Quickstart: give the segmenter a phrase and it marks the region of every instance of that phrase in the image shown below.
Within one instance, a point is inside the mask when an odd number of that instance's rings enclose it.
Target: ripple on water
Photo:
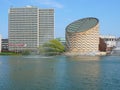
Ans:
[[[119,90],[120,88],[120,57],[118,56],[113,56],[95,57],[74,57],[56,56],[52,57],[32,56],[17,56],[13,57],[11,56],[7,57],[7,58],[3,56],[4,57],[0,57],[0,90]]]

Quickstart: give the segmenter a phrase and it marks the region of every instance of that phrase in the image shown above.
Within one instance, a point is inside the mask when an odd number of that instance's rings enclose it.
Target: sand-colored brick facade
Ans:
[[[85,30],[81,32],[75,32],[77,31],[73,32],[69,32],[67,29],[66,32],[66,48],[67,52],[77,53],[82,54],[84,54],[92,52],[97,52],[99,48],[99,24],[97,23],[96,25],[91,28],[90,28],[87,30]]]

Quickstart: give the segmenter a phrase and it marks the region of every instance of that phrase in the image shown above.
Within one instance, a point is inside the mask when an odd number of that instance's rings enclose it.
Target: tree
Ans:
[[[30,50],[25,50],[20,53],[23,55],[30,55]]]
[[[56,39],[52,39],[54,40],[50,40],[50,41],[46,43],[41,46],[40,47],[40,52],[45,54],[46,55],[57,55],[62,53],[65,52],[65,48],[61,42]]]

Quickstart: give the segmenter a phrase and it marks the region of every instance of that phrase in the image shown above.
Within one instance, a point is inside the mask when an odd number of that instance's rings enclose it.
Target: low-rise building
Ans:
[[[102,52],[106,52],[107,45],[104,40],[105,39],[99,38],[99,51]]]
[[[112,50],[111,55],[116,55],[120,56],[120,38],[117,38],[116,43],[116,47]]]
[[[8,51],[8,39],[2,39],[2,49],[3,53],[4,51]]]
[[[0,34],[0,53],[1,51],[1,44],[2,46],[1,42],[2,36]]]
[[[55,38],[59,41],[65,46],[66,41],[64,37],[59,37],[61,38]]]
[[[104,39],[104,40],[107,45],[107,47],[115,47],[116,46],[116,42],[117,38],[115,36],[111,35],[101,35],[100,38]]]
[[[116,48],[116,40],[117,40],[116,36],[110,35],[101,35],[100,38],[102,38],[105,42],[107,46],[106,50],[108,54],[109,53],[110,53],[115,46]]]

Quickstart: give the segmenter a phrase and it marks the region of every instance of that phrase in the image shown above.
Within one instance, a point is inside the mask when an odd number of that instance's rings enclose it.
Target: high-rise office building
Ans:
[[[9,13],[9,33],[8,31],[9,39],[9,50],[11,51],[18,50],[22,50],[26,49],[33,50],[37,49],[38,47],[44,43],[50,41],[48,40],[54,39],[54,9],[40,9],[36,7],[28,6],[27,7],[17,8],[10,8]]]

